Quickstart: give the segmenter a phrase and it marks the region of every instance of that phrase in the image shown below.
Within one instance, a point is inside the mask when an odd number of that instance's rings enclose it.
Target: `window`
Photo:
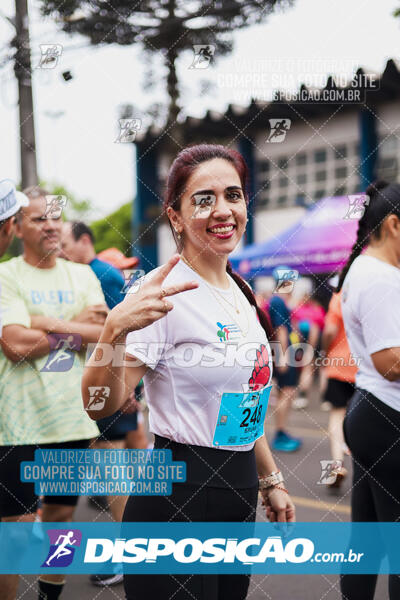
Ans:
[[[397,157],[386,157],[380,159],[378,168],[379,178],[386,179],[390,181],[395,181],[398,171]]]
[[[295,199],[295,205],[298,206],[305,207],[306,205],[306,198],[304,194],[298,194]]]
[[[259,172],[264,173],[269,171],[269,161],[267,160],[261,160],[263,161],[258,161],[257,167]]]
[[[347,167],[345,166],[341,167],[339,167],[335,168],[335,176],[337,179],[341,179],[346,177],[347,175]]]
[[[346,194],[346,186],[343,185],[334,190],[334,195],[337,196],[342,196]]]
[[[316,163],[326,162],[326,155],[327,154],[325,149],[319,149],[314,152],[314,159]]]
[[[279,187],[287,187],[289,182],[288,178],[286,177],[282,177],[280,178],[279,179]]]
[[[340,145],[342,146],[337,146],[334,151],[335,157],[338,160],[342,159],[347,157],[347,146],[345,145]]]
[[[270,181],[271,180],[267,179],[260,182],[260,190],[268,190],[270,187]]]
[[[268,205],[269,201],[269,197],[267,196],[259,196],[257,200],[257,206],[260,207],[264,207]]]
[[[299,185],[305,184],[307,180],[307,176],[306,173],[302,173],[297,175],[296,180],[297,184],[301,184]]]
[[[394,136],[389,136],[387,137],[382,139],[382,143],[380,149],[381,149],[381,153],[385,155],[392,155],[396,153],[397,147],[397,138]]]
[[[316,173],[316,181],[320,182],[321,181],[326,181],[326,171],[319,171],[317,172]]]
[[[314,197],[315,199],[319,199],[326,195],[326,194],[325,190],[321,189],[319,189],[314,193]]]
[[[286,203],[287,201],[287,196],[285,195],[281,195],[283,196],[279,196],[277,202],[280,205],[282,205]]]
[[[305,165],[307,161],[307,157],[305,153],[301,153],[296,155],[296,164],[300,166]]]
[[[278,160],[278,167],[281,169],[286,169],[287,167],[288,161],[287,157],[283,157]]]

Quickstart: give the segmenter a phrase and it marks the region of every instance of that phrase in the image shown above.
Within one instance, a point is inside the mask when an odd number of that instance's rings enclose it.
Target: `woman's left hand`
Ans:
[[[295,507],[288,493],[277,487],[273,487],[262,491],[261,492],[264,506],[266,507],[266,516],[270,522],[295,522]]]

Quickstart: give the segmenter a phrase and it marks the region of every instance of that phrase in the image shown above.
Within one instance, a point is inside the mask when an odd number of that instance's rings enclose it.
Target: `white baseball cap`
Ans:
[[[21,192],[17,191],[14,182],[9,179],[0,180],[0,221],[4,221],[17,213],[21,207],[25,207],[29,205],[29,200],[27,196]]]

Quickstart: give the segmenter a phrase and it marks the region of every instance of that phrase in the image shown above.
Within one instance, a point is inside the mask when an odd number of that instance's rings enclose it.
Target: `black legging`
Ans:
[[[254,451],[248,452],[233,452],[203,448],[167,442],[164,446],[171,448],[174,460],[185,460],[187,467],[187,483],[173,485],[173,494],[169,496],[129,497],[126,506],[122,522],[170,522],[174,521],[203,522],[250,522],[255,520],[258,490]],[[127,600],[243,600],[247,597],[250,575],[137,575],[124,575],[125,592]],[[252,486],[238,488],[237,483],[241,481]],[[156,447],[162,447],[160,440],[165,440],[156,436]],[[203,485],[207,480],[211,485]]]
[[[400,412],[393,409],[365,390],[357,389],[350,401],[344,423],[344,433],[346,442],[352,453],[353,470],[352,509],[352,522],[392,522],[400,520],[400,480],[399,476],[400,454]],[[341,577],[342,600],[373,600],[376,586],[377,574],[367,575],[345,575]],[[400,575],[391,574],[389,578],[389,600],[398,600],[400,596]]]

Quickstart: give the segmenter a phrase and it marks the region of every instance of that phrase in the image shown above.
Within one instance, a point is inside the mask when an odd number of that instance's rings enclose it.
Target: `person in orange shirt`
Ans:
[[[355,390],[355,378],[357,370],[357,362],[351,354],[344,328],[341,305],[341,292],[332,296],[326,317],[321,343],[322,351],[327,353],[322,360],[322,364],[325,368],[325,374],[327,378],[327,386],[324,400],[332,405],[328,427],[332,459],[338,464],[333,466],[332,475],[336,475],[336,479],[330,486],[339,488],[348,471],[343,467],[344,450],[345,446],[343,431],[343,423],[347,405]]]

